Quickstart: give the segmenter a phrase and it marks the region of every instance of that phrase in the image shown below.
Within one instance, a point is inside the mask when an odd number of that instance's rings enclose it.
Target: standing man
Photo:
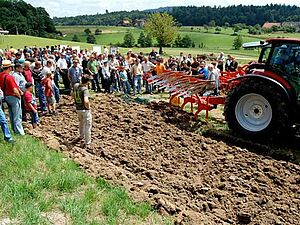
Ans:
[[[21,99],[21,95],[22,93],[15,81],[13,76],[9,74],[12,72],[12,65],[11,61],[7,60],[4,60],[2,64],[3,71],[0,75],[0,87],[3,92],[6,103],[7,102],[9,110],[9,115],[12,128],[15,133],[21,135],[25,135],[24,130],[22,124],[22,118]]]
[[[224,69],[224,65],[225,59],[224,54],[225,53],[221,52],[217,59],[218,65],[219,66],[217,66],[220,71],[223,71]]]
[[[104,61],[104,64],[102,68],[103,82],[104,93],[110,93],[111,91],[111,77],[110,68],[107,61]]]
[[[19,88],[22,92],[21,99],[22,115],[22,119],[23,121],[27,121],[25,105],[24,98],[24,93],[26,90],[25,86],[27,82],[24,76],[23,75],[23,68],[21,64],[20,63],[16,63],[15,66],[15,70],[13,74],[14,79]]]
[[[44,87],[42,83],[42,81],[44,78],[42,74],[43,67],[42,66],[40,61],[36,61],[34,65],[35,65],[33,69],[32,70],[32,74],[34,81],[35,88],[35,92],[39,100],[39,104],[42,114],[44,114],[47,112],[46,103],[46,99],[44,91]]]
[[[81,84],[77,83],[74,86],[74,98],[77,112],[80,125],[79,126],[80,134],[80,138],[84,140],[85,146],[87,146],[91,144],[91,136],[92,120],[92,116],[90,104],[89,97],[88,85],[90,80],[87,76],[83,76],[81,80]]]
[[[73,89],[76,83],[80,83],[80,82],[83,72],[81,67],[79,67],[79,60],[77,59],[73,59],[73,63],[72,68],[71,66],[68,72],[68,77],[71,83],[72,89]]]
[[[92,90],[97,91],[95,92],[99,92],[101,91],[99,81],[99,73],[98,75],[99,68],[99,64],[97,60],[96,60],[94,55],[92,54],[90,57],[90,59],[87,65],[87,69],[90,74],[93,78],[92,83]]]
[[[8,125],[5,115],[2,109],[2,100],[4,96],[3,97],[3,93],[1,89],[0,90],[0,125],[4,136],[4,140],[7,142],[12,143],[15,141],[12,138]]]
[[[68,78],[68,65],[67,61],[65,57],[65,53],[61,53],[61,57],[58,59],[57,63],[57,67],[61,76],[62,77],[64,86],[66,91],[69,91],[70,89],[70,82]]]
[[[139,59],[136,59],[136,60],[133,67],[132,68],[131,73],[133,77],[133,95],[137,94],[136,93],[136,89],[138,92],[138,94],[141,94],[142,81],[143,69]]]
[[[155,68],[155,66],[152,62],[148,61],[148,58],[146,57],[144,57],[144,61],[142,63],[143,72],[145,77],[146,93],[153,95],[152,94],[152,85],[148,83],[147,79],[149,79],[151,77],[152,73],[151,71]]]

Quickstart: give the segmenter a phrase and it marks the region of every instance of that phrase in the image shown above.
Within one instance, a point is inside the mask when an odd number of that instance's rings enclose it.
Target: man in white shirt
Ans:
[[[154,67],[155,69],[155,65],[151,62],[149,61],[147,57],[144,57],[144,61],[142,63],[143,72],[145,77],[145,83],[146,89],[146,93],[151,94],[152,94],[152,85],[149,85],[147,79],[149,79],[151,77],[152,73],[153,72],[151,72]]]
[[[118,69],[120,65],[118,61],[114,56],[112,56],[109,62],[109,65],[111,73],[111,79],[112,79],[111,81],[113,90],[117,91],[118,93],[121,87],[120,80],[119,76]]]
[[[110,93],[111,92],[110,88],[111,84],[111,79],[110,68],[107,61],[102,62],[104,63],[103,67],[102,67],[103,83],[104,92],[106,93]]]
[[[61,76],[63,80],[63,85],[64,83],[65,90],[70,91],[70,82],[68,78],[68,65],[66,59],[65,53],[61,53],[60,57],[57,62],[57,67],[59,70]]]
[[[107,59],[109,52],[108,48],[105,46],[104,47],[104,58]]]
[[[142,81],[143,69],[139,59],[136,59],[134,64],[131,70],[131,73],[133,77],[134,82],[133,89],[133,93],[135,96],[136,92],[136,88],[138,92],[138,94],[141,94]]]
[[[203,95],[204,96],[214,95],[216,96],[218,95],[219,81],[219,75],[212,64],[209,64],[208,67],[209,74],[208,76],[208,80],[212,81],[209,91],[208,89]]]

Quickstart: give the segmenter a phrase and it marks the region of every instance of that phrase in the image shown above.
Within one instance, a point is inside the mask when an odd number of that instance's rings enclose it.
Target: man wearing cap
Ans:
[[[43,115],[44,114],[45,114],[47,110],[46,105],[46,97],[44,92],[45,90],[44,86],[42,83],[42,81],[44,78],[42,74],[43,67],[42,66],[40,61],[36,61],[32,70],[32,74],[34,81],[35,88],[35,92],[39,100],[39,105]]]
[[[23,129],[22,122],[21,98],[21,93],[22,93],[15,81],[13,76],[9,75],[12,71],[13,64],[9,61],[8,60],[4,60],[2,64],[3,71],[0,75],[0,87],[3,92],[5,101],[7,102],[9,109],[9,114],[11,125],[13,130],[16,134],[23,135],[25,134]]]
[[[76,83],[80,83],[80,82],[83,72],[81,67],[79,67],[79,60],[74,58],[72,67],[69,68],[68,73],[68,77],[71,83],[72,88],[74,88],[74,86]]]
[[[80,125],[79,124],[80,135],[80,139],[84,140],[86,146],[90,145],[91,143],[91,138],[92,118],[91,108],[90,104],[89,97],[88,85],[90,80],[88,76],[83,76],[80,84],[78,83],[77,82],[74,86],[74,91],[73,93],[77,112]]]
[[[96,60],[94,55],[92,54],[90,57],[90,59],[87,65],[88,72],[93,76],[92,85],[92,90],[97,91],[95,92],[99,92],[101,91],[99,81],[99,73],[98,75],[99,68],[100,66],[98,61]]]
[[[14,78],[16,83],[21,91],[22,91],[21,98],[22,116],[22,120],[25,121],[27,120],[26,115],[26,111],[25,106],[23,93],[24,93],[26,89],[25,90],[25,85],[27,82],[25,78],[22,73],[23,73],[23,67],[20,63],[16,63],[15,65],[15,69],[13,75]]]

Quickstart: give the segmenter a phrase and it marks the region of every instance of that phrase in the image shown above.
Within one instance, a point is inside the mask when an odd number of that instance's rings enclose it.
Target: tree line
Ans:
[[[45,9],[41,7],[36,8],[29,4],[21,0],[0,0],[0,6],[1,10],[0,17],[0,25],[4,30],[8,30],[10,34],[25,34],[34,36],[49,37],[49,36],[57,33],[54,23]]]
[[[268,21],[269,22],[300,21],[300,7],[294,6],[275,4],[269,4],[264,6],[249,6],[237,5],[225,7],[216,6],[212,7],[208,6],[195,7],[197,6],[176,7],[168,8],[168,13],[173,16],[179,25],[188,26],[198,26],[209,25],[213,20],[216,26],[224,26],[227,24],[233,25],[234,24],[241,23],[253,26],[257,24],[261,25]],[[135,10],[130,12],[124,11],[108,13],[108,11],[104,14],[86,15],[71,17],[66,17],[60,18],[54,17],[54,22],[58,25],[106,25],[113,26],[118,25],[119,21],[126,20],[133,21],[137,19],[147,19],[154,11],[141,11]]]

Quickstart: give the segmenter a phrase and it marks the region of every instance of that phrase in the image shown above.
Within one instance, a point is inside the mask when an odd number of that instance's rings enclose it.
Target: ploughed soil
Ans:
[[[90,174],[96,176],[101,176],[115,184],[124,186],[136,201],[147,201],[162,214],[172,215],[175,224],[191,224],[195,225],[208,224],[300,224],[300,166],[289,162],[276,160],[270,157],[256,154],[236,146],[230,146],[221,141],[212,140],[190,131],[194,125],[190,114],[183,112],[164,103],[153,103],[149,105],[143,105],[123,102],[121,98],[100,94],[92,100],[93,127],[92,132],[93,143],[90,147],[84,148],[81,142],[75,139],[79,136],[77,115],[70,97],[63,96],[58,116],[48,117],[42,117],[40,127],[32,134],[44,141],[48,146],[63,152],[75,160]]]

